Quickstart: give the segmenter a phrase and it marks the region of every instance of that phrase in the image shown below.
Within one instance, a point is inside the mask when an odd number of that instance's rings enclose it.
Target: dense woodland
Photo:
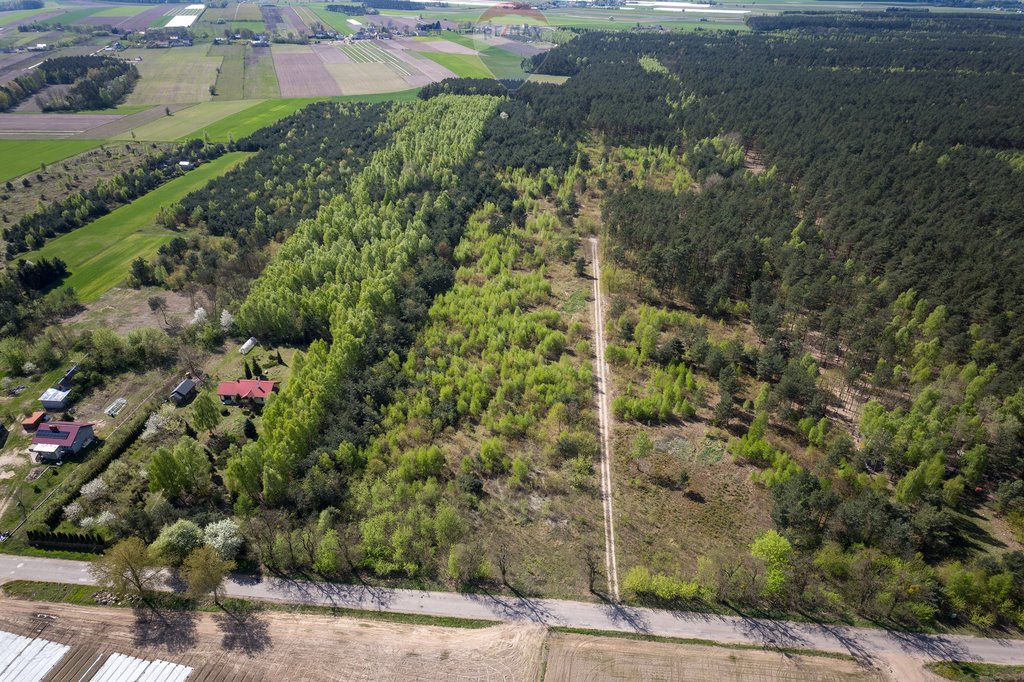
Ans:
[[[123,60],[104,56],[68,56],[47,59],[31,71],[0,87],[0,112],[8,111],[49,85],[62,84],[73,86],[57,95],[40,96],[40,104],[45,111],[73,111],[110,108],[117,105],[130,93],[139,77],[137,67]],[[44,29],[52,31],[52,26]]]
[[[796,14],[752,20],[753,34],[587,33],[535,60],[536,69],[572,78],[562,86],[528,83],[511,92],[490,81],[456,80],[428,86],[416,102],[373,105],[317,104],[236,144],[256,153],[250,160],[164,212],[164,225],[184,232],[139,271],[167,288],[199,284],[230,323],[216,330],[299,347],[285,385],[243,434],[216,434],[217,414],[197,404],[146,463],[148,480],[127,464],[111,468],[63,514],[114,537],[140,535],[177,565],[188,542],[218,544],[234,523],[232,552],[277,570],[462,585],[536,574],[493,543],[503,524],[566,527],[556,541],[571,548],[593,589],[596,571],[586,513],[561,515],[560,508],[595,509],[591,348],[573,305],[555,306],[555,273],[586,273],[578,239],[598,228],[620,291],[609,309],[609,363],[640,378],[612,402],[620,426],[641,433],[624,456],[640,461],[653,455],[644,428],[701,423],[772,501],[771,524],[750,546],[719,548],[684,572],[673,555],[654,566],[623,556],[625,593],[635,600],[697,608],[755,608],[917,626],[949,621],[984,627],[1024,626],[1024,554],[1008,549],[1024,537],[1024,262],[1024,86],[1024,20],[1011,16],[878,12],[853,15]],[[123,358],[168,362],[165,339],[138,334],[128,342],[94,334],[78,342],[99,358],[112,346]],[[31,282],[60,276],[58,263],[36,273],[3,273],[28,301],[43,300]],[[980,520],[987,513],[1015,540],[990,542]],[[685,487],[685,469],[650,485]],[[104,518],[104,499],[132,507]]]

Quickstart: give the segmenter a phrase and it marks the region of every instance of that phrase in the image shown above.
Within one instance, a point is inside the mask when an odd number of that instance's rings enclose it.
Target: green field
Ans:
[[[255,64],[251,61],[246,64],[244,70],[244,77],[243,94],[246,99],[272,99],[280,96],[279,84],[272,57],[268,51],[266,54],[261,54]],[[254,48],[246,45],[246,54],[248,55],[254,52]]]
[[[209,180],[226,172],[248,157],[247,153],[238,152],[225,155],[167,183],[146,195],[85,226],[51,241],[40,250],[26,254],[21,258],[58,257],[66,262],[72,274],[63,285],[74,288],[83,304],[93,302],[109,289],[119,284],[127,277],[131,261],[140,256],[148,258],[154,255],[159,247],[173,239],[175,233],[155,225],[155,217],[161,207],[169,205],[205,185]]]
[[[244,94],[244,65],[245,45],[239,44],[235,45],[215,45],[210,47],[208,56],[221,56],[223,60],[219,68],[219,72],[216,79],[216,99],[221,100],[235,100],[242,99]]]
[[[139,104],[154,104],[193,103],[211,100],[208,87],[216,82],[216,70],[221,64],[222,56],[206,54],[211,47],[207,44],[200,44],[192,47],[179,47],[161,50],[132,49],[120,53],[121,58],[130,59],[139,56],[143,60],[136,63],[141,77],[125,103],[132,105]]]
[[[135,16],[147,10],[151,9],[154,5],[122,5],[124,6],[108,7],[95,12],[91,16],[108,17],[126,17]]]
[[[12,22],[31,17],[44,12],[51,11],[47,8],[23,10],[9,12],[4,12],[0,13],[0,27],[4,26]]]
[[[102,144],[102,140],[6,140],[0,140],[0,181],[6,181],[39,168],[41,163],[53,163],[96,147]]]
[[[349,19],[354,19],[363,23],[367,23],[364,17],[359,17],[348,15],[338,12],[332,12],[328,11],[322,7],[310,6],[307,8],[313,12],[316,16],[323,24],[332,28],[339,33],[345,35],[350,35],[355,33],[355,28],[346,21]]]
[[[419,52],[417,54],[436,62],[454,72],[457,76],[467,78],[493,78],[494,75],[479,55],[452,54],[436,52]]]
[[[43,24],[60,24],[67,25],[72,24],[82,19],[93,15],[99,11],[97,7],[71,10],[59,15],[39,21]]]
[[[198,137],[202,136],[202,129],[258,104],[257,100],[235,100],[205,102],[177,111],[171,116],[164,116],[117,136],[115,139],[136,139],[146,141],[171,141],[188,136],[193,133]]]
[[[192,133],[185,135],[183,139],[201,137],[205,133],[213,142],[227,142],[230,138],[236,140],[240,139],[295,112],[311,103],[327,99],[331,101],[356,101],[371,102],[394,101],[409,101],[415,99],[419,89],[411,89],[398,92],[325,98],[301,98],[264,100],[245,110],[227,117]]]

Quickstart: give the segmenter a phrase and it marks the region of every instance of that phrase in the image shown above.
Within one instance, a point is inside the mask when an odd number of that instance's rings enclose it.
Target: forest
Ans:
[[[218,432],[219,411],[206,394],[186,411],[155,410],[129,460],[112,462],[76,499],[61,499],[41,533],[69,523],[112,540],[137,534],[174,566],[204,542],[255,567],[406,585],[509,589],[574,597],[597,591],[600,501],[594,468],[597,458],[586,237],[598,236],[604,253],[609,361],[614,383],[616,502],[628,507],[620,560],[627,600],[704,610],[743,610],[912,627],[952,624],[984,629],[1024,627],[1024,319],[1024,238],[1018,222],[1024,213],[1024,20],[1017,16],[914,12],[794,13],[750,19],[751,33],[586,32],[532,62],[538,72],[571,77],[562,85],[528,82],[511,91],[492,81],[454,79],[425,87],[414,103],[319,103],[228,147],[255,153],[248,161],[162,212],[161,224],[182,233],[139,267],[147,283],[176,290],[203,288],[213,307],[185,336],[214,349],[230,335],[293,351],[281,390],[230,432]],[[714,505],[728,490],[688,488],[714,466],[739,480],[763,519],[700,545],[636,531],[644,504],[655,517]],[[125,339],[98,331],[75,342],[90,353],[84,379],[170,362],[175,349],[164,336],[137,331]],[[50,261],[0,276],[0,285],[18,294],[4,321],[29,331],[63,265]],[[48,236],[41,220],[70,230],[89,218],[69,203],[11,229],[14,253]],[[196,141],[195,158],[225,150]]]
[[[12,109],[48,85],[59,84],[69,84],[73,86],[59,95],[41,96],[40,103],[44,111],[73,111],[110,108],[117,105],[130,93],[139,77],[137,68],[128,62],[110,57],[98,56],[69,56],[48,59],[27,73],[0,87],[0,112]]]

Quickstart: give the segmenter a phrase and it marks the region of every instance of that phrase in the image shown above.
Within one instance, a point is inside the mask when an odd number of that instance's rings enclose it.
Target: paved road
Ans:
[[[850,654],[867,663],[881,667],[894,658],[911,657],[920,660],[975,660],[1001,664],[1024,664],[1024,641],[961,636],[935,636],[888,632],[880,630],[809,624],[628,607],[612,604],[393,589],[273,579],[255,580],[236,576],[227,583],[226,592],[229,596],[295,603],[442,616],[530,622],[593,629],[639,632],[656,635],[783,647],[795,647]],[[15,579],[42,580],[93,585],[86,562],[0,555],[0,582]]]

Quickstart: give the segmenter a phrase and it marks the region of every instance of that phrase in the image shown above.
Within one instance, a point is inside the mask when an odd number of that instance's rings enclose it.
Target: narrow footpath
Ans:
[[[603,506],[606,564],[606,573],[608,580],[608,592],[616,602],[620,600],[616,553],[611,464],[611,414],[608,393],[608,368],[605,356],[604,310],[601,285],[599,244],[597,238],[589,238],[592,254],[594,343],[596,358],[595,362],[597,379],[597,402],[600,440],[601,495]]]

